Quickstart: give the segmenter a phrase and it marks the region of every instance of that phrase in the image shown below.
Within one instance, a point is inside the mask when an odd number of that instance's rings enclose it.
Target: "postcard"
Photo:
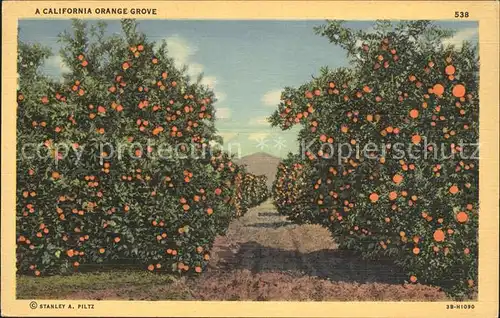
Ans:
[[[2,226],[2,314],[6,316],[221,317],[497,317],[498,311],[499,159],[499,31],[498,1],[426,1],[147,1],[8,1],[3,3],[2,98]]]

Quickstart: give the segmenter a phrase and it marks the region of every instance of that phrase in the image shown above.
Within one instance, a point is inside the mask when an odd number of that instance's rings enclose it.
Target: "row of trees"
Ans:
[[[453,34],[426,21],[404,22],[394,25],[384,21],[377,22],[372,33],[348,28],[340,21],[330,21],[315,31],[346,50],[351,67],[332,70],[323,67],[319,76],[296,88],[287,87],[283,90],[280,104],[270,118],[272,125],[286,130],[296,125],[300,126],[299,138],[304,146],[294,155],[290,155],[279,167],[273,189],[274,202],[279,212],[296,221],[320,224],[328,228],[341,247],[355,251],[367,258],[391,258],[408,273],[408,281],[439,285],[452,295],[461,296],[469,294],[475,289],[477,281],[478,223],[478,161],[477,146],[479,129],[478,60],[476,47],[466,42],[459,48],[441,44]]]
[[[122,20],[123,35],[105,36],[106,25],[100,24],[90,27],[82,21],[74,21],[73,31],[61,34],[61,58],[69,69],[62,82],[55,82],[40,72],[40,68],[51,52],[39,45],[19,44],[18,72],[19,76],[17,138],[17,263],[19,271],[36,275],[72,272],[83,264],[95,264],[127,259],[142,265],[152,271],[163,269],[181,272],[200,273],[210,259],[210,248],[216,235],[224,234],[231,219],[266,197],[261,187],[261,178],[247,173],[245,167],[237,165],[228,155],[210,146],[220,141],[214,126],[216,95],[207,87],[200,84],[201,78],[193,80],[186,75],[186,70],[175,67],[165,44],[158,46],[136,30],[136,23],[131,20]]]

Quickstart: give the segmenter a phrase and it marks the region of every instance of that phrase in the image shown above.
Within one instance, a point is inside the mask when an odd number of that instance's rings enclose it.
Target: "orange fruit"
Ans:
[[[434,94],[439,96],[443,95],[444,91],[444,86],[440,84],[435,84],[432,89]]]
[[[391,200],[395,200],[397,197],[397,192],[393,191],[389,193],[389,199]]]
[[[411,110],[409,114],[411,118],[417,118],[419,114],[418,110],[416,109],[412,109],[414,110]]]
[[[445,74],[449,75],[453,75],[455,72],[455,67],[452,65],[448,65],[445,69]]]
[[[416,134],[412,136],[411,140],[413,144],[419,144],[421,141],[421,136],[417,134]]]
[[[453,96],[458,97],[456,98],[460,98],[464,96],[465,96],[466,90],[464,86],[465,85],[460,84],[453,86],[452,92]]]
[[[397,184],[401,183],[403,180],[404,179],[402,175],[398,174],[397,174],[393,176],[393,182]]]
[[[148,267],[148,269],[149,271],[153,271],[154,269],[154,265],[150,264]]]
[[[434,232],[433,237],[435,241],[440,242],[444,241],[445,237],[445,233],[441,230],[439,229]]]
[[[467,222],[468,218],[468,216],[466,212],[465,212],[462,211],[457,213],[456,218],[459,223],[463,223]]]
[[[454,185],[449,188],[449,192],[452,194],[454,194],[458,193],[459,189],[456,185]]]
[[[410,275],[410,280],[413,284],[414,283],[417,281],[417,277],[413,275],[411,277]]]
[[[372,203],[374,203],[378,201],[379,197],[380,196],[376,193],[371,193],[369,197]]]
[[[418,255],[420,253],[420,249],[418,247],[414,247],[412,251],[415,255]]]

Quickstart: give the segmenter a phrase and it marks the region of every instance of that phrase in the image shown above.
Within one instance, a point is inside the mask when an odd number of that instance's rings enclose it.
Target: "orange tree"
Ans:
[[[230,203],[234,209],[233,217],[241,217],[246,213],[251,206],[249,205],[249,201],[252,194],[244,190],[244,182],[247,172],[244,165],[239,165],[233,162],[231,157],[226,153],[220,153],[220,155],[212,157],[211,160],[212,164],[216,170],[221,171],[225,170],[230,173],[226,181],[228,186],[232,186],[232,191]]]
[[[224,233],[234,213],[234,184],[237,180],[238,168],[226,155],[212,150],[210,143],[218,140],[214,126],[214,103],[216,99],[211,90],[186,76],[184,70],[175,67],[165,44],[158,47],[137,31],[135,21],[122,20],[123,35],[105,36],[105,24],[99,24],[90,28],[82,21],[73,21],[73,32],[62,33],[60,40],[63,44],[61,55],[69,70],[62,83],[54,83],[41,75],[38,69],[50,52],[38,46],[20,44],[18,64],[19,76],[17,137],[17,264],[19,272],[40,275],[75,271],[80,265],[129,260],[153,271],[163,269],[181,272],[201,272],[210,258],[209,251],[215,236]]]
[[[312,187],[309,187],[308,165],[297,155],[289,153],[287,158],[280,162],[277,168],[275,179],[272,186],[272,196],[274,205],[280,214],[287,216],[290,220],[300,224],[313,221],[310,217],[312,201]]]
[[[259,175],[255,176],[256,183],[255,188],[255,193],[257,205],[261,204],[263,202],[268,199],[269,195],[269,189],[267,185],[267,176],[263,175]]]
[[[396,25],[378,20],[372,33],[346,28],[341,21],[329,21],[315,31],[347,51],[351,67],[333,70],[323,68],[319,77],[297,88],[285,87],[278,108],[270,118],[272,125],[287,129],[295,125],[301,125],[299,136],[301,143],[300,155],[310,170],[306,192],[312,196],[314,203],[301,215],[311,222],[325,224],[342,247],[352,249],[367,257],[391,257],[407,271],[409,280],[439,285],[452,295],[461,296],[472,293],[477,281],[478,167],[477,143],[479,130],[478,61],[476,47],[466,42],[460,47],[444,46],[442,40],[452,34],[426,21],[403,22]],[[285,200],[286,196],[277,194],[279,199]]]
[[[268,195],[268,191],[266,183],[268,178],[264,175],[256,175],[247,172],[244,176],[242,183],[242,191],[245,201],[246,205],[250,208],[256,206],[260,204],[267,199]]]
[[[230,203],[234,210],[233,217],[242,217],[248,210],[248,209],[258,205],[267,199],[268,195],[268,190],[266,185],[267,179],[263,174],[258,176],[248,172],[245,165],[241,165],[237,164],[232,160],[234,156],[230,157],[227,153],[221,153],[211,158],[211,162],[215,170],[222,172],[226,170],[228,174],[226,180],[228,187],[232,187],[232,193],[230,197]]]

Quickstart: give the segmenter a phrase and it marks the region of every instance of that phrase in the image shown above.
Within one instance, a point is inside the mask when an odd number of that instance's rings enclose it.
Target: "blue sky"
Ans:
[[[296,130],[285,132],[270,127],[265,118],[271,114],[278,102],[281,89],[285,86],[297,86],[305,82],[318,73],[321,66],[338,67],[347,65],[344,50],[329,43],[327,39],[314,34],[313,27],[322,24],[324,20],[270,21],[256,20],[238,21],[195,20],[139,20],[139,30],[145,33],[150,40],[166,40],[171,54],[179,65],[184,64],[189,65],[189,73],[195,76],[203,71],[205,77],[204,84],[211,86],[219,100],[216,105],[218,118],[215,125],[226,142],[226,148],[231,142],[233,153],[240,149],[242,155],[263,151],[280,157],[297,150]],[[43,70],[50,76],[59,77],[65,68],[58,56],[59,49],[58,34],[64,30],[71,28],[71,22],[67,20],[20,20],[20,41],[41,43],[51,48],[55,55],[47,61]],[[458,31],[454,39],[449,40],[459,43],[464,40],[478,41],[477,22],[462,22],[444,21],[436,24]],[[107,20],[109,33],[119,33],[120,29],[119,21]],[[349,26],[366,29],[373,24],[369,21],[349,22]]]

